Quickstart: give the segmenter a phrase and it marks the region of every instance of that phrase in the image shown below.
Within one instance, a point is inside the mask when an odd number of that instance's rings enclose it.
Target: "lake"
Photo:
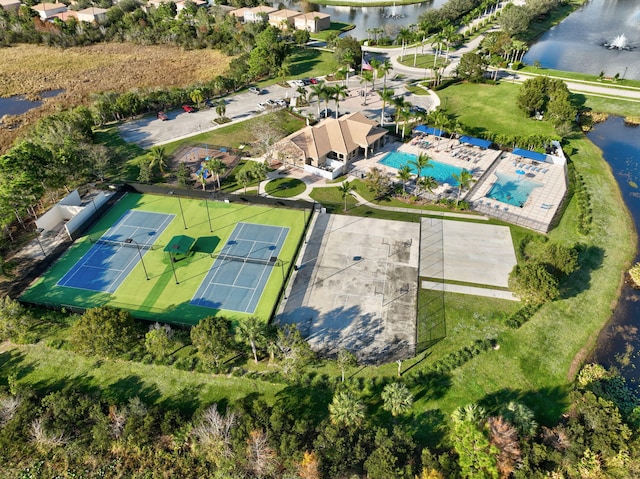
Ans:
[[[636,185],[640,185],[640,127],[627,126],[621,117],[610,117],[606,122],[597,124],[588,135],[589,139],[602,149],[605,158],[611,167],[625,202],[634,220],[637,229],[640,224],[640,189]],[[626,285],[622,289],[620,298],[611,320],[599,336],[597,346],[590,359],[593,362],[598,362],[608,367],[613,366],[617,367],[633,386],[637,387],[640,377],[640,370],[635,367],[640,349],[640,292]],[[636,257],[635,262],[640,261],[640,257]]]
[[[597,75],[604,71],[605,76],[614,77],[617,73],[623,78],[640,80],[640,1],[592,0],[543,35],[530,49],[524,57],[524,63],[532,64],[537,60],[546,68],[586,73]],[[613,43],[616,38],[620,39],[623,34],[625,39],[625,50],[610,49],[607,45]]]
[[[40,95],[42,100],[31,101],[22,96],[14,96],[6,98],[0,98],[0,119],[5,115],[20,115],[34,108],[36,108],[42,105],[44,99],[54,97],[63,92],[65,90],[52,90],[43,92]]]

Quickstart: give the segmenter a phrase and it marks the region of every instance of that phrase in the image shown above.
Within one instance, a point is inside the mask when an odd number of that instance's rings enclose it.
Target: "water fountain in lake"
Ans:
[[[629,47],[627,38],[624,33],[617,36],[610,43],[606,43],[603,45],[612,50],[624,50],[629,49]]]

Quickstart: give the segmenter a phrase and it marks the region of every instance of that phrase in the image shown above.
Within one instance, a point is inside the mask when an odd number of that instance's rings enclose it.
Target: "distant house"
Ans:
[[[246,12],[250,10],[249,8],[245,7],[229,11],[229,15],[236,17],[239,21],[244,22],[245,20],[245,16]]]
[[[47,20],[52,21],[56,18],[64,22],[72,18],[78,19],[78,14],[76,11],[68,10],[67,11],[59,13],[49,17]]]
[[[107,9],[95,7],[91,7],[77,11],[77,16],[78,20],[90,23],[96,22],[97,23],[101,23],[107,19]]]
[[[277,11],[277,9],[269,6],[262,5],[260,6],[254,7],[247,10],[244,14],[244,22],[260,22],[268,20],[268,15]]]
[[[332,178],[337,177],[357,155],[362,155],[366,158],[384,145],[384,138],[388,131],[378,126],[377,122],[369,119],[360,112],[355,112],[337,119],[329,118],[313,126],[309,126],[298,131],[279,141],[275,147],[284,161],[303,167],[311,173]]]
[[[308,13],[301,14],[294,18],[294,27],[299,30],[306,30],[312,33],[316,33],[323,30],[329,29],[331,22],[330,15],[322,12],[310,12]]]
[[[268,15],[268,19],[269,24],[275,27],[282,29],[294,28],[294,18],[301,14],[299,11],[284,9],[272,13]]]
[[[176,3],[177,13],[179,13],[185,8],[187,1],[189,1],[199,8],[202,7],[206,7],[209,3],[205,0],[183,0],[179,1],[174,2]]]
[[[20,0],[0,0],[0,7],[8,11],[13,11],[18,10],[21,4]]]
[[[41,3],[30,7],[35,11],[36,11],[42,20],[46,20],[53,17],[57,14],[67,11],[67,5],[60,3]]]

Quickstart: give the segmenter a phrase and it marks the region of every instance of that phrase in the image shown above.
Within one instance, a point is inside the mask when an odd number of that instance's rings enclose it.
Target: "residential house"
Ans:
[[[206,7],[209,3],[205,0],[188,0],[189,1],[199,8]],[[187,0],[182,0],[180,1],[176,1],[175,4],[176,2],[177,13],[180,13],[185,7],[186,2],[187,4]]]
[[[299,11],[290,10],[286,9],[282,9],[272,13],[268,15],[269,20],[269,24],[273,26],[284,30],[285,29],[293,28],[294,24],[294,18],[301,14]]]
[[[380,127],[376,121],[368,119],[362,112],[354,112],[338,119],[329,118],[313,126],[308,126],[296,132],[281,140],[275,145],[275,149],[283,161],[302,167],[308,172],[328,178],[335,178],[345,171],[350,161],[362,154],[365,158],[383,146],[387,130]]]
[[[232,10],[228,13],[231,15],[237,18],[240,22],[244,22],[245,20],[245,16],[246,12],[250,10],[250,9],[246,7],[243,7],[238,9]]]
[[[90,23],[94,22],[99,23],[106,21],[107,17],[107,9],[96,7],[92,7],[84,9],[77,11],[77,16],[78,20]]]
[[[14,11],[18,10],[21,4],[20,0],[0,0],[0,7],[8,11]]]
[[[49,17],[47,20],[52,21],[57,18],[58,19],[64,22],[68,21],[69,19],[73,18],[77,20],[78,18],[78,13],[75,11],[71,10],[67,10],[67,11],[59,13]]]
[[[30,7],[37,12],[40,17],[43,21],[53,17],[57,14],[67,11],[67,6],[62,3],[41,3]]]
[[[247,10],[244,14],[244,22],[260,22],[268,20],[269,14],[276,12],[278,9],[268,6],[263,5],[254,7]]]
[[[329,14],[318,12],[311,12],[307,13],[301,14],[294,18],[294,27],[299,30],[306,30],[312,33],[316,33],[330,28],[331,20]]]

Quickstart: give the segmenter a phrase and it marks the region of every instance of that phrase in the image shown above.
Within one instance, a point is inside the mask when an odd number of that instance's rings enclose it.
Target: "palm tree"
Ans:
[[[388,73],[392,70],[393,70],[393,67],[391,62],[389,59],[385,59],[384,61],[379,68],[380,72],[382,72],[384,77],[384,81],[383,86],[386,87],[386,81]]]
[[[161,173],[164,173],[166,165],[166,160],[167,158],[165,148],[162,146],[155,146],[150,149],[149,156],[149,167],[152,169],[157,165]]]
[[[435,109],[430,115],[430,121],[436,126],[437,138],[439,144],[440,137],[442,132],[449,122],[449,120],[444,111],[440,109]]]
[[[459,407],[451,414],[451,418],[453,423],[461,423],[466,422],[478,425],[484,420],[486,415],[486,411],[481,407],[477,405],[472,403],[465,406]]]
[[[402,49],[400,58],[401,62],[404,58],[406,48],[406,44],[413,38],[413,34],[409,28],[401,28],[396,37],[396,41],[401,41]]]
[[[405,384],[397,382],[390,383],[385,386],[381,394],[381,398],[383,401],[383,408],[391,413],[395,417],[396,417],[407,412],[411,409],[413,402],[413,396]]]
[[[332,402],[329,406],[330,419],[333,424],[340,425],[350,428],[355,426],[359,426],[364,420],[364,405],[356,398],[352,392],[344,390],[334,395]]]
[[[202,166],[197,173],[198,180],[199,180],[202,186],[203,191],[207,190],[206,189],[207,170],[203,167]]]
[[[252,175],[250,171],[246,170],[241,170],[236,176],[237,179],[239,183],[243,185],[244,189],[244,193],[246,194],[246,190],[247,186],[251,181],[252,179]]]
[[[252,176],[259,181],[262,181],[267,178],[267,176],[269,169],[266,159],[264,162],[254,162],[251,171]]]
[[[285,86],[286,78],[290,73],[290,69],[288,64],[287,63],[283,63],[278,69],[278,75],[281,79],[281,83]]]
[[[408,104],[403,96],[400,96],[391,98],[391,102],[395,108],[395,121],[396,127],[395,132],[398,133],[399,127],[400,115],[400,111]]]
[[[406,184],[410,181],[412,174],[411,168],[407,165],[403,165],[398,171],[397,173],[397,177],[399,178],[402,183],[403,191],[403,196],[406,196]]]
[[[349,81],[349,74],[351,67],[353,64],[355,60],[354,56],[352,51],[348,50],[343,54],[342,61],[346,68],[346,76],[345,85],[348,89]]]
[[[345,181],[337,188],[340,193],[344,201],[344,210],[346,213],[347,209],[347,199],[348,197],[355,188],[352,183],[348,182],[349,181]],[[345,159],[345,174],[346,172],[346,168],[347,164]]]
[[[190,96],[191,100],[195,103],[197,104],[198,108],[200,108],[201,104],[201,103],[204,99],[204,97],[203,93],[201,89],[195,89],[191,91]]]
[[[392,100],[394,95],[394,90],[385,87],[378,93],[382,101],[381,119],[380,124],[384,126],[384,120],[386,104]]]
[[[375,90],[375,80],[378,76],[379,72],[379,69],[382,64],[383,63],[379,60],[373,57],[369,63],[372,68],[373,77],[372,82],[372,91]]]
[[[218,188],[219,190],[221,186],[220,181],[220,175],[226,170],[226,166],[219,158],[213,158],[205,162],[205,168],[209,170],[216,178]]]
[[[438,182],[434,177],[430,176],[424,176],[417,179],[416,185],[419,191],[427,191],[432,194],[434,189],[438,187]]]
[[[310,99],[314,98],[315,96],[318,100],[318,115],[316,116],[320,117],[320,105],[323,97],[323,93],[326,88],[324,82],[319,82],[318,84],[312,85],[310,87],[311,91],[310,95]]]
[[[427,168],[432,168],[433,164],[430,163],[431,159],[429,156],[423,153],[420,153],[415,160],[411,160],[409,163],[415,167],[417,171],[417,177],[420,178],[421,176],[422,169]]]
[[[367,103],[367,84],[370,82],[374,83],[373,82],[373,72],[369,70],[364,70],[361,75],[361,83],[364,83],[365,96],[364,97],[364,105],[368,104]]]
[[[332,97],[336,104],[336,118],[340,117],[339,116],[339,102],[348,96],[348,88],[344,85],[336,84],[335,86],[331,87],[331,91]]]
[[[298,93],[299,97],[301,100],[301,104],[307,104],[307,91],[305,87],[306,86],[301,85],[297,87],[296,92]]]
[[[224,99],[221,99],[215,102],[215,110],[218,115],[221,119],[225,117],[226,111],[226,103]]]
[[[458,192],[456,202],[456,208],[457,206],[461,195],[462,189],[467,190],[472,182],[474,181],[472,173],[468,170],[464,169],[458,174],[453,173],[453,177],[458,183]]]
[[[410,104],[412,103],[407,102],[405,106],[400,110],[399,114],[403,125],[401,135],[403,139],[405,137],[405,133],[406,127],[410,119],[412,118],[413,114],[410,109],[412,105]]]
[[[250,317],[240,321],[238,325],[238,334],[242,341],[248,342],[252,351],[255,363],[258,364],[257,351],[257,344],[265,340],[265,332],[264,323],[254,316],[250,316]],[[244,171],[241,173],[249,173]]]

